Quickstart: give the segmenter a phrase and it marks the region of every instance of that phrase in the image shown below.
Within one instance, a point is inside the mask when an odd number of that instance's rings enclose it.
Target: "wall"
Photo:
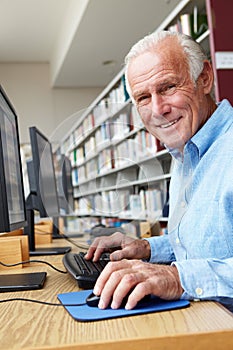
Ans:
[[[29,126],[36,126],[49,138],[53,141],[58,141],[63,137],[76,120],[88,106],[98,95],[102,91],[103,87],[97,88],[61,89],[63,88],[55,89],[51,88],[50,83],[50,67],[48,63],[33,63],[29,64],[19,63],[0,63],[0,82],[13,105],[18,116],[20,136],[20,143],[29,143],[29,134],[28,130]],[[77,116],[68,118],[75,113]]]

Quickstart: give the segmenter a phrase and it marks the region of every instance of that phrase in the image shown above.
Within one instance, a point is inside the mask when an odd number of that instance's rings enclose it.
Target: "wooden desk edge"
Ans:
[[[82,350],[101,350],[105,349],[118,350],[126,349],[133,350],[143,350],[141,349],[152,350],[158,349],[167,350],[186,350],[190,348],[190,346],[192,350],[204,350],[208,349],[215,350],[227,350],[233,348],[233,330],[223,330],[215,332],[210,332],[194,334],[185,334],[175,335],[164,337],[149,337],[145,339],[128,339],[116,341],[108,341],[92,343],[78,344],[69,344],[53,347],[36,347],[36,350],[53,350],[57,349]]]

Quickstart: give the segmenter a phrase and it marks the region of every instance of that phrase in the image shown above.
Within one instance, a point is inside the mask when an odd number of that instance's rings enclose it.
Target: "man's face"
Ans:
[[[189,68],[183,52],[181,48],[173,42],[167,41],[159,44],[154,52],[150,51],[144,53],[135,58],[129,65],[128,74],[128,80],[136,106],[145,126],[149,132],[160,140],[170,148],[176,148],[182,150],[185,144],[200,128],[204,123],[208,117],[208,108],[205,96],[207,94],[206,89],[202,83],[202,79],[195,84],[191,79],[189,72]]]

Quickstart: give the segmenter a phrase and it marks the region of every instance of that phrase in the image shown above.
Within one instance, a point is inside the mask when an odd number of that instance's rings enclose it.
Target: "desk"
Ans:
[[[233,315],[217,303],[209,302],[192,302],[190,307],[183,309],[102,321],[81,323],[74,320],[63,307],[55,307],[25,302],[18,301],[0,304],[0,349],[64,349],[101,350],[105,349],[118,350],[126,349],[137,350],[167,349],[178,350],[186,350],[190,348],[194,350],[206,349],[217,350],[233,349]],[[47,271],[47,279],[43,290],[9,293],[1,293],[0,298],[5,299],[17,296],[53,302],[57,302],[57,294],[79,290],[76,283],[68,274],[61,274],[42,264],[31,264],[31,266],[20,269],[10,270],[10,273],[38,271]],[[37,257],[41,260],[49,261],[59,268],[63,270],[62,256],[50,256],[48,257]],[[56,246],[68,244],[57,239],[53,244]],[[9,273],[9,270],[1,270],[1,273]]]

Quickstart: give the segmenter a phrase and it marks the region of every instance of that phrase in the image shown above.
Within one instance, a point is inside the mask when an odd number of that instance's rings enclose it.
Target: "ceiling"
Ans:
[[[168,15],[180,0],[43,0],[0,0],[0,63],[50,62],[51,84],[54,87],[101,87],[106,85],[123,67],[124,58],[132,44],[148,33],[153,32],[156,28]]]

